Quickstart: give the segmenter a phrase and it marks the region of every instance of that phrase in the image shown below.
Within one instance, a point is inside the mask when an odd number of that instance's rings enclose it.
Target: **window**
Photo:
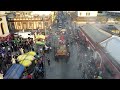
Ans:
[[[104,11],[98,11],[98,13],[102,13]]]
[[[17,22],[17,26],[19,30],[21,26],[20,23],[20,22]]]
[[[41,30],[42,27],[42,24],[40,22],[38,26]]]
[[[90,16],[90,12],[88,12],[87,11],[86,16]]]
[[[90,12],[89,11],[88,16],[90,16]]]
[[[45,26],[48,26],[48,22],[45,22]]]
[[[3,23],[1,23],[1,26],[2,34],[5,34],[3,26]]]
[[[18,27],[20,27],[20,22],[17,23]]]
[[[2,18],[0,18],[0,21],[2,21]]]
[[[81,12],[80,15],[81,17]]]
[[[26,24],[26,22],[23,22],[23,29],[27,29]]]
[[[29,29],[32,29],[33,27],[33,22],[29,22]]]
[[[30,35],[32,34],[27,34]]]

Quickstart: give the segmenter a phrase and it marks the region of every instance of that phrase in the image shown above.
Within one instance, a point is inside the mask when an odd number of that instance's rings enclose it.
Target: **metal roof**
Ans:
[[[120,30],[120,25],[118,24],[114,24],[115,27],[119,30]]]
[[[112,36],[112,37],[100,43],[101,46],[106,50],[109,55],[111,55],[120,65],[120,37],[116,36]]]
[[[103,41],[112,36],[112,35],[94,26],[89,24],[87,24],[81,27],[83,30],[94,42],[99,43]]]
[[[120,13],[120,11],[106,11],[108,12],[119,13]]]

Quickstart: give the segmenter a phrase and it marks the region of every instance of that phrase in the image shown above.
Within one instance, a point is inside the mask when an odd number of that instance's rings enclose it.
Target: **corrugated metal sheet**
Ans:
[[[107,54],[108,52],[110,56],[111,55],[120,65],[120,37],[116,36],[112,36],[112,37],[108,39],[103,42],[100,43],[100,44],[104,49],[105,47],[105,49],[107,52]]]
[[[108,38],[112,36],[112,35],[96,27],[89,24],[87,24],[83,26],[82,27],[83,30],[94,42],[99,43]]]

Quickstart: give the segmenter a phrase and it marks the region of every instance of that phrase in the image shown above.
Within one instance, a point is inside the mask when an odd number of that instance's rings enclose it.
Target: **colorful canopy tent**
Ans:
[[[19,64],[13,64],[6,73],[4,77],[4,79],[20,79],[21,76],[25,68],[23,65]]]
[[[35,35],[36,39],[45,39],[45,35],[36,35],[36,37]]]
[[[25,54],[23,55],[19,55],[17,58],[18,61],[21,61],[25,59],[26,56],[27,58],[27,55]]]
[[[45,40],[46,36],[45,38],[45,35],[36,35],[36,39],[40,39],[44,39],[43,40],[39,41],[37,40],[36,43],[38,45],[45,45],[45,41],[42,41]]]
[[[30,55],[27,55],[24,60],[34,61],[33,60],[35,59],[34,56]]]
[[[37,41],[36,44],[39,45],[45,45],[45,42]]]
[[[26,54],[34,56],[36,55],[36,52],[32,51],[31,51]]]
[[[17,58],[19,62],[19,63],[26,67],[28,67],[33,63],[31,62],[35,59],[34,55],[35,57],[36,53],[37,52],[31,51],[27,53],[26,53],[23,55],[18,56],[18,58]]]
[[[29,52],[23,55],[19,55],[17,59],[19,60],[17,61],[27,60],[32,61],[36,58],[33,57],[36,55],[36,52],[32,51]]]

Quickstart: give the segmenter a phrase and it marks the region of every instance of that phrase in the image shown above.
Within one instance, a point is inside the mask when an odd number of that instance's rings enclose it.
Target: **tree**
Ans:
[[[116,17],[115,19],[116,21],[120,21],[120,17]]]
[[[98,21],[103,22],[107,22],[108,18],[103,16],[98,16],[97,19]]]

